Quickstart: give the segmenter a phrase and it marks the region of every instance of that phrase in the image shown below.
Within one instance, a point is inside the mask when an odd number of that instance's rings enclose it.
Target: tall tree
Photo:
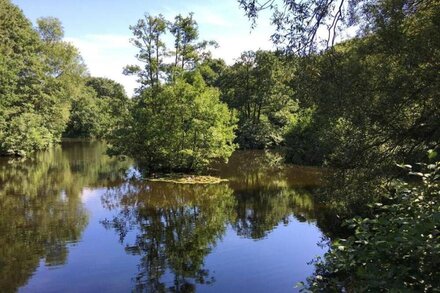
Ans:
[[[57,42],[61,41],[64,36],[64,29],[60,20],[56,18],[52,17],[44,17],[46,18],[41,18],[37,19],[37,30],[39,33],[42,40],[49,43]]]
[[[195,58],[197,57],[196,46],[195,42],[197,41],[198,37],[198,30],[196,21],[193,18],[193,13],[190,13],[188,17],[184,17],[181,15],[176,16],[174,22],[170,24],[170,31],[174,38],[174,56],[175,60],[174,62],[174,66],[183,69],[187,66],[194,67],[188,63],[193,63]]]
[[[67,42],[63,41],[64,31],[60,20],[53,17],[45,17],[37,19],[37,30],[43,43],[42,48],[46,75],[50,76],[50,82],[46,85],[57,98],[57,104],[48,116],[48,125],[58,137],[63,133],[69,120],[70,110],[71,104],[87,95],[84,82],[88,74],[87,69],[77,48]]]
[[[174,22],[169,22],[169,30],[174,38],[174,50],[169,54],[174,56],[174,71],[190,70],[195,68],[196,65],[210,56],[209,51],[204,51],[210,46],[217,46],[216,41],[198,41],[199,35],[197,23],[193,17],[194,13],[191,13],[185,17],[181,15],[176,16]]]
[[[147,87],[158,87],[164,71],[165,70],[164,59],[166,55],[166,47],[163,38],[167,28],[167,22],[162,15],[157,16],[153,16],[146,14],[144,19],[138,20],[137,24],[130,27],[134,36],[131,40],[132,44],[139,49],[139,53],[136,56],[138,60],[145,64],[143,70],[138,66],[128,66],[124,69],[124,73],[128,75],[134,74],[138,74],[138,81],[141,85],[139,91]]]
[[[235,120],[226,105],[220,101],[220,95],[217,89],[207,86],[198,67],[199,62],[202,58],[202,52],[195,47],[198,35],[196,23],[190,14],[189,18],[176,17],[176,23],[170,26],[175,38],[175,61],[159,68],[149,58],[159,43],[153,38],[166,32],[165,21],[162,16],[156,17],[148,16],[149,22],[139,20],[140,28],[133,30],[135,36],[134,43],[140,50],[139,56],[146,56],[143,69],[137,68],[139,76],[146,77],[140,89],[129,114],[112,134],[110,140],[113,146],[112,153],[132,156],[148,171],[198,171],[207,167],[214,160],[226,160],[231,154],[235,147],[232,141],[234,137]],[[157,75],[166,74],[167,78],[150,82],[150,78],[156,76],[151,72],[159,72]],[[159,34],[145,34],[155,30],[156,23],[161,23]]]

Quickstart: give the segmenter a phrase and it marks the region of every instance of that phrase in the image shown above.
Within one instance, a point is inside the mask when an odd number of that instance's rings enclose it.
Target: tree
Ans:
[[[122,85],[110,79],[97,77],[89,77],[84,80],[81,93],[76,99],[72,101],[70,112],[70,120],[63,134],[66,137],[71,137],[104,138],[122,121],[128,110],[130,102]]]
[[[221,89],[221,77],[226,71],[228,67],[223,59],[206,58],[199,64],[198,69],[207,85]]]
[[[103,110],[98,103],[96,93],[90,88],[84,88],[80,96],[75,99],[71,104],[70,115],[69,121],[63,135],[70,138],[77,137],[87,138],[98,137],[101,132],[102,120],[102,112]]]
[[[438,4],[421,5],[412,15],[400,20],[399,26],[383,27],[371,36],[342,43],[327,52],[305,58],[301,66],[302,70],[296,83],[296,96],[302,107],[314,110],[308,127],[301,131],[295,130],[290,133],[288,154],[292,162],[300,163],[297,154],[303,150],[314,149],[310,154],[321,154],[318,163],[326,162],[337,167],[381,167],[391,166],[396,162],[416,163],[426,159],[426,150],[438,148],[440,136],[437,120],[440,116],[437,91],[440,86],[440,78],[435,75],[440,45],[439,25],[436,20]]]
[[[399,182],[383,196],[381,200],[370,207],[373,212],[372,216],[363,218],[357,217],[347,222],[348,226],[354,230],[354,235],[338,240],[331,244],[331,250],[322,258],[315,261],[316,271],[313,276],[309,278],[307,287],[312,291],[327,292],[354,291],[381,291],[385,290],[400,292],[407,291],[426,292],[435,291],[439,286],[440,275],[438,271],[440,248],[438,227],[440,223],[439,212],[439,197],[440,187],[439,183],[440,163],[426,165],[423,173],[417,172],[411,173],[423,180],[420,184],[412,188],[408,183]]]
[[[0,104],[0,155],[23,155],[32,151],[45,149],[54,143],[59,142],[69,120],[70,108],[72,101],[78,98],[83,92],[84,78],[87,74],[85,66],[77,49],[70,44],[62,40],[64,32],[60,21],[53,17],[37,19],[38,27],[33,29],[31,24],[17,7],[7,0],[1,0],[0,5],[0,14],[1,18],[0,27],[0,93],[2,97]]]
[[[130,65],[125,67],[124,73],[128,75],[137,74],[141,85],[137,92],[142,92],[143,88],[153,87],[158,88],[161,83],[173,81],[188,70],[193,70],[202,61],[210,57],[210,53],[204,51],[209,45],[216,46],[215,41],[205,41],[197,42],[199,36],[197,23],[193,18],[193,13],[191,13],[186,18],[181,15],[176,16],[173,22],[167,20],[161,15],[157,16],[145,15],[145,19],[140,19],[135,26],[130,26],[134,36],[130,41],[139,49],[139,53],[135,57],[144,64],[143,69],[137,65]],[[168,50],[164,39],[167,33],[171,33],[173,40],[173,44],[174,50]],[[167,63],[165,59],[174,60]]]
[[[56,18],[51,17],[39,18],[35,30],[18,8],[6,0],[1,0],[0,5],[1,10],[0,45],[0,73],[0,92],[2,96],[0,103],[0,155],[23,155],[32,151],[45,149],[54,143],[59,142],[62,136],[102,137],[111,129],[127,107],[127,99],[120,85],[113,84],[108,86],[108,90],[113,91],[105,94],[116,96],[111,98],[98,97],[94,89],[85,84],[89,78],[87,70],[77,48],[63,40],[64,32],[61,22]],[[111,83],[103,80],[100,84]],[[100,88],[100,94],[104,88]]]
[[[174,66],[182,70],[186,68],[194,68],[194,62],[198,55],[196,51],[196,45],[195,43],[198,38],[198,29],[197,24],[193,18],[193,12],[188,17],[184,17],[181,15],[176,16],[174,23],[171,23],[169,29],[175,40],[174,45]]]
[[[96,103],[99,109],[99,123],[98,130],[95,135],[98,137],[105,137],[115,129],[119,123],[121,123],[128,112],[131,102],[128,98],[122,85],[108,78],[91,77],[86,80],[86,86],[92,89],[96,92]]]
[[[57,125],[63,125],[64,121],[50,115],[59,112],[62,107],[56,94],[50,85],[52,81],[51,77],[46,74],[45,65],[42,58],[44,52],[43,45],[38,35],[32,28],[31,24],[19,9],[8,0],[0,0],[0,93],[1,97],[0,104],[0,154],[22,154],[36,150],[45,148],[58,139]],[[49,125],[56,127],[54,131]]]
[[[270,0],[262,2],[258,0],[238,0],[240,6],[255,25],[260,12],[264,10],[274,11],[270,22],[275,26],[275,31],[271,38],[274,43],[290,51],[305,55],[318,51],[327,49],[345,38],[344,33],[350,30],[357,30],[357,36],[364,36],[376,32],[382,26],[396,25],[395,21],[411,15],[422,5],[431,1],[399,0],[374,1],[361,0],[357,1],[339,0],[318,1],[314,0],[303,1],[291,0]]]
[[[141,85],[139,91],[147,87],[158,87],[162,78],[165,67],[163,59],[166,55],[166,47],[163,38],[167,28],[167,23],[162,14],[156,17],[146,14],[144,19],[138,20],[137,24],[133,26],[130,26],[134,36],[131,40],[132,44],[139,49],[139,53],[135,56],[138,60],[144,63],[144,69],[142,69],[138,66],[128,66],[123,70],[126,75],[137,74],[139,78],[138,81]]]
[[[242,54],[235,64],[223,72],[219,82],[222,93],[222,98],[230,107],[238,112],[239,121],[237,132],[237,142],[241,148],[264,148],[277,146],[282,143],[284,133],[295,119],[296,103],[290,97],[292,90],[289,84],[293,76],[289,71],[290,61],[275,53],[266,51],[247,51]]]
[[[37,21],[37,30],[40,35],[41,39],[45,42],[49,43],[60,42],[64,36],[64,29],[60,20],[56,18],[52,17],[47,17],[43,18],[38,18]]]
[[[162,86],[159,91],[144,91],[124,125],[115,132],[111,141],[114,153],[127,155],[134,158],[148,171],[184,171],[199,170],[208,166],[214,160],[226,160],[231,154],[235,147],[232,142],[234,137],[234,119],[226,105],[220,102],[218,90],[206,86],[198,71],[185,74],[185,79],[181,78],[172,83]]]
[[[191,15],[186,19],[179,15],[174,23],[167,28],[166,22],[162,16],[156,17],[146,15],[146,20],[139,20],[138,25],[132,28],[135,37],[133,41],[134,45],[139,48],[140,52],[137,56],[139,60],[144,62],[144,68],[136,67],[128,67],[127,72],[134,68],[140,78],[141,86],[130,111],[118,128],[109,136],[112,147],[111,153],[133,157],[147,172],[158,171],[199,171],[205,168],[212,162],[218,160],[226,160],[235,148],[233,142],[234,136],[235,118],[224,103],[220,102],[220,95],[217,89],[207,86],[199,69],[199,63],[203,58],[203,54],[196,45],[198,35],[197,26]],[[166,33],[168,28],[171,32],[175,39],[174,62],[166,64],[162,61],[163,56],[167,56],[165,45],[161,38]]]
[[[85,90],[84,79],[88,76],[87,69],[77,48],[71,44],[62,40],[64,33],[61,22],[57,18],[49,17],[37,19],[38,25],[36,29],[43,43],[42,49],[44,53],[43,60],[45,66],[46,75],[50,76],[50,82],[46,85],[57,97],[57,104],[48,116],[51,119],[46,122],[48,127],[55,133],[55,137],[59,138],[65,131],[70,118],[70,112],[72,104],[88,95]]]
[[[99,98],[104,99],[109,99],[117,101],[126,102],[128,99],[123,86],[117,82],[107,78],[99,77],[89,77],[86,81],[86,85],[93,88]]]
[[[174,22],[169,22],[169,30],[174,38],[174,51],[170,52],[174,57],[174,63],[171,69],[172,79],[175,74],[184,70],[191,70],[195,68],[198,63],[210,55],[209,53],[203,51],[209,46],[217,46],[216,41],[205,41],[197,42],[199,35],[197,22],[193,18],[194,13],[190,13],[186,18],[181,15],[176,16]]]

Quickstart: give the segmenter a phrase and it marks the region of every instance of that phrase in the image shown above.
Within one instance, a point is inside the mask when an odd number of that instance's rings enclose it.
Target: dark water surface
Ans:
[[[227,166],[219,166],[217,172],[221,177],[229,179],[228,183],[213,185],[181,185],[133,180],[137,172],[128,161],[122,161],[104,156],[105,145],[98,142],[66,142],[59,146],[20,162],[4,158],[0,160],[0,292],[166,292],[294,292],[296,283],[304,280],[313,273],[314,267],[308,264],[313,258],[324,253],[326,248],[318,246],[324,234],[319,227],[320,210],[310,196],[322,175],[318,169],[281,166],[278,155],[261,152],[236,152]]]

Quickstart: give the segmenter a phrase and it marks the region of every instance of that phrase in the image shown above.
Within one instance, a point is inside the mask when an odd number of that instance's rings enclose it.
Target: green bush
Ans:
[[[37,114],[29,113],[24,113],[14,117],[9,122],[9,127],[5,130],[4,137],[2,141],[2,147],[8,155],[24,155],[35,150],[41,150],[47,148],[54,140],[51,132],[47,128],[41,116]]]
[[[374,204],[375,216],[368,218],[355,218],[347,223],[350,228],[354,230],[354,234],[346,239],[338,240],[331,244],[330,250],[323,258],[316,261],[316,272],[309,280],[309,290],[321,292],[377,292],[385,290],[395,292],[430,292],[440,289],[440,231],[440,163],[427,165],[427,173],[410,172],[423,180],[420,184],[397,183],[393,190],[379,203]]]

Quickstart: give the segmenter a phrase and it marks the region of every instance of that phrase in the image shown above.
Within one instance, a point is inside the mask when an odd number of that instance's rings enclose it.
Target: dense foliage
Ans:
[[[440,248],[438,231],[439,227],[439,164],[430,163],[426,173],[412,173],[423,178],[423,183],[399,184],[389,176],[397,161],[413,163],[432,160],[438,152],[440,139],[440,114],[439,101],[440,79],[440,2],[400,0],[368,1],[270,1],[262,5],[253,0],[239,1],[251,18],[255,19],[260,9],[274,9],[273,21],[276,25],[275,42],[286,42],[288,51],[294,49],[302,54],[299,58],[296,77],[293,82],[294,96],[299,102],[298,123],[294,124],[286,137],[287,153],[286,159],[290,162],[306,164],[325,164],[338,168],[337,173],[345,187],[340,190],[330,188],[316,199],[336,211],[343,220],[355,216],[350,222],[347,231],[353,235],[332,242],[329,253],[316,263],[316,271],[306,287],[312,291],[324,292],[429,291],[439,290],[438,272]],[[357,37],[330,48],[319,45],[317,34],[320,28],[329,24],[329,41],[336,38],[338,21],[347,26],[356,25],[361,29]],[[369,209],[366,205],[375,203],[374,208]],[[358,176],[363,173],[369,176]]]
[[[311,291],[328,292],[347,290],[353,292],[366,291],[374,292],[386,288],[392,291],[400,292],[405,291],[429,292],[439,288],[440,275],[438,269],[440,262],[440,236],[439,232],[440,222],[440,163],[427,165],[425,173],[415,172],[409,173],[422,178],[422,184],[411,185],[407,183],[399,183],[382,198],[382,202],[374,204],[374,216],[367,218],[355,218],[348,222],[349,227],[355,231],[353,235],[345,239],[341,239],[332,243],[331,248],[324,258],[315,264],[317,269],[313,277],[308,280]]]
[[[89,77],[84,80],[83,91],[82,95],[72,101],[71,108],[71,114],[69,122],[63,135],[67,137],[87,137],[104,138],[119,124],[128,110],[130,101],[126,95],[123,86],[116,82],[107,78],[93,77]]]
[[[108,84],[109,91],[105,94],[94,88],[99,85],[93,82],[94,78],[89,78],[86,68],[78,51],[74,46],[67,42],[63,41],[64,31],[61,23],[58,19],[51,17],[37,19],[37,27],[33,28],[31,23],[24,16],[21,10],[8,0],[0,0],[0,155],[22,155],[37,150],[46,149],[51,145],[60,141],[62,135],[71,137],[84,136],[82,137],[103,136],[117,121],[117,116],[126,108],[127,100],[121,86],[109,80],[102,80]]]
[[[149,171],[182,171],[199,170],[217,159],[227,159],[235,148],[232,142],[234,135],[234,120],[226,105],[220,102],[218,89],[206,86],[199,72],[192,72],[187,74],[185,79],[181,78],[172,83],[161,86],[160,90],[152,92],[146,91],[139,97],[121,128],[114,132],[112,139],[114,153],[127,155],[136,159],[142,167]],[[192,79],[192,83],[188,82],[188,78]]]
[[[206,85],[201,72],[207,73],[206,67],[203,71],[199,67],[200,61],[208,57],[203,51],[207,44],[206,42],[197,43],[197,25],[190,14],[188,17],[177,16],[174,22],[167,22],[162,16],[156,17],[146,15],[146,19],[141,19],[132,29],[135,37],[132,41],[139,50],[138,59],[144,63],[144,69],[137,66],[129,66],[125,69],[127,74],[138,74],[140,85],[138,96],[134,98],[132,107],[121,124],[110,137],[113,154],[125,155],[135,158],[147,172],[158,171],[197,171],[207,167],[212,161],[228,159],[235,147],[233,143],[235,123],[234,116],[220,99],[219,91],[215,88]],[[169,29],[174,39],[174,51],[167,52],[163,38]],[[172,63],[165,63],[164,57],[168,55],[174,55]]]
[[[219,87],[222,92],[222,99],[227,103],[229,107],[237,112],[239,118],[236,141],[241,148],[248,149],[276,147],[283,143],[285,134],[296,118],[297,103],[292,98],[292,90],[289,84],[293,78],[291,62],[279,54],[266,51],[249,51],[241,54],[235,64],[222,71],[219,77]]]
[[[39,37],[38,33],[33,29],[31,24],[23,15],[21,11],[7,0],[0,0],[0,7],[0,141],[0,154],[16,154],[45,148],[59,139],[68,118],[68,106],[63,88],[58,87],[62,82],[53,75],[53,67],[45,62],[45,58],[50,56],[51,52],[47,52],[44,47],[44,42]]]
[[[386,7],[382,10],[383,15],[377,16],[376,32],[366,37],[345,42],[324,53],[303,58],[301,70],[295,83],[295,94],[302,107],[304,122],[294,126],[287,137],[289,149],[287,156],[288,161],[298,163],[318,164],[326,162],[333,166],[344,167],[390,166],[395,162],[408,162],[412,163],[422,160],[427,150],[438,148],[440,139],[440,113],[438,91],[440,87],[439,68],[440,40],[439,3],[435,2],[421,3],[414,12],[404,17],[395,17],[399,10],[405,9],[403,3],[390,8]],[[391,25],[383,24],[383,17],[391,18],[395,23]]]

